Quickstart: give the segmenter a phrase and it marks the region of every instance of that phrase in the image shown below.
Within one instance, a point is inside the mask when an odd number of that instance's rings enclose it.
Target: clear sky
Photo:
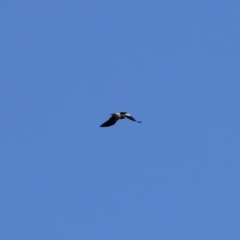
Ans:
[[[4,1],[0,2],[0,128],[1,132],[0,153],[0,239],[7,240],[73,240],[77,239],[90,240],[149,240],[236,240],[240,239],[240,28],[240,1],[209,1],[140,1],[93,1],[66,1],[60,0],[44,1]],[[99,127],[113,112],[128,111],[142,124],[123,119],[112,127],[106,128]]]

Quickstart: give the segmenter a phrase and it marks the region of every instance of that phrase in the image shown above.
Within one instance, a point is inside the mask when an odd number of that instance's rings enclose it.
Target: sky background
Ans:
[[[23,239],[28,240],[73,240],[77,239],[90,240],[156,239],[171,240],[240,240],[240,79],[240,1],[159,1],[112,1],[108,0],[68,1],[59,0],[45,1],[4,1],[0,2],[0,142],[0,239],[13,240]],[[128,111],[142,124],[123,119],[109,129],[99,127],[113,112]]]

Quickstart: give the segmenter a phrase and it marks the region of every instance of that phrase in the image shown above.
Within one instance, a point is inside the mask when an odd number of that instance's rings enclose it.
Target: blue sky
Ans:
[[[125,239],[207,240],[218,239],[235,240],[240,239],[240,179],[239,175],[240,163],[239,116],[240,68],[240,6],[239,1],[52,1],[2,1],[0,5],[1,52],[0,91],[1,126],[0,171],[0,238],[10,240],[23,239],[27,240],[54,239],[120,240]],[[123,119],[111,128],[100,128],[99,125],[109,118],[112,112],[127,111],[143,123],[139,124]]]

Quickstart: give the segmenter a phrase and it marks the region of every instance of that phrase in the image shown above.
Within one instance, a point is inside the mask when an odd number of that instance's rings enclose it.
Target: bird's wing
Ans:
[[[118,120],[115,116],[111,116],[113,117],[110,117],[107,121],[100,125],[100,127],[108,127],[114,125],[117,121]]]
[[[124,116],[128,118],[130,120],[135,121],[139,123],[141,123],[141,121],[138,121],[132,117],[129,113],[125,113]]]

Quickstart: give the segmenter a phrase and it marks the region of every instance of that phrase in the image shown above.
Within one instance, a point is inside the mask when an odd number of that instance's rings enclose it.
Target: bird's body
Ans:
[[[102,127],[108,127],[113,125],[120,119],[128,118],[129,119],[133,121],[135,121],[139,123],[141,123],[141,121],[138,121],[133,118],[129,113],[125,112],[121,112],[117,113],[111,114],[112,116],[105,122],[101,125],[99,126]]]

